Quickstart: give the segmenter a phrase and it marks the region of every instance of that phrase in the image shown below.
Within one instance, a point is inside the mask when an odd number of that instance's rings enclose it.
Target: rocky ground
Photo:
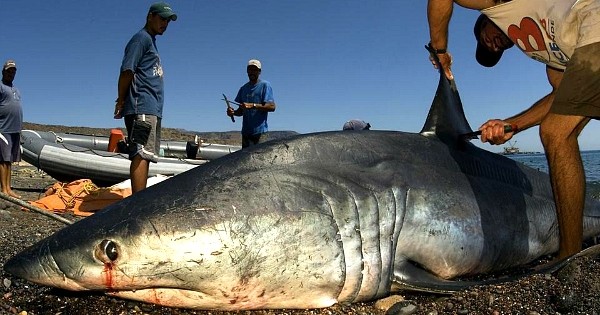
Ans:
[[[270,314],[427,314],[600,314],[600,259],[596,257],[582,257],[558,273],[535,275],[498,285],[490,285],[477,287],[450,295],[443,295],[403,292],[398,295],[376,303],[362,303],[345,306],[337,305],[328,309],[305,310],[276,310],[237,312],[236,314],[261,315]],[[235,314],[225,312],[205,311],[193,311],[181,309],[174,309],[118,299],[95,293],[75,293],[38,286],[14,277],[2,271],[0,275],[0,314],[208,314]],[[64,223],[31,211],[24,211],[13,203],[0,199],[0,265],[22,249],[64,227]],[[56,181],[31,166],[14,166],[13,171],[13,188],[26,200],[37,200],[47,188]],[[80,219],[67,214],[62,216],[72,221]]]

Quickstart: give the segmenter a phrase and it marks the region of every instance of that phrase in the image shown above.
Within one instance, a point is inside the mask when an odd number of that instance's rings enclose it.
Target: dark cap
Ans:
[[[153,4],[152,4],[149,10],[149,13],[153,13],[157,14],[163,18],[173,20],[171,21],[175,21],[177,20],[177,16],[173,11],[169,4],[164,2],[158,2]]]
[[[480,37],[481,33],[481,29],[485,22],[489,23],[493,23],[485,14],[481,14],[478,18],[475,24],[474,29],[474,34],[477,41],[476,55],[476,59],[480,65],[487,67],[492,67],[496,65],[499,61],[503,53],[503,50],[496,52],[488,50],[488,49],[485,45],[481,43]]]

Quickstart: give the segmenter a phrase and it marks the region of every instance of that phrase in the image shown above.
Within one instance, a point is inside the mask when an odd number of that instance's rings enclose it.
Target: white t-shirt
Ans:
[[[600,41],[600,0],[513,0],[480,11],[487,16],[526,54],[530,57],[558,69],[565,69],[566,65],[576,48]]]

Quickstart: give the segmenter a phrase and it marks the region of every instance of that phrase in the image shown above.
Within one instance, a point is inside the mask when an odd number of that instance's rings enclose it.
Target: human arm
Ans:
[[[494,5],[494,0],[428,0],[427,14],[430,36],[430,44],[431,48],[440,52],[436,53],[445,74],[448,79],[453,79],[452,70],[451,72],[452,57],[448,50],[448,35],[449,25],[453,11],[454,2],[465,8],[479,10],[490,7]],[[434,68],[437,68],[437,64],[431,57]]]
[[[128,94],[133,83],[135,75],[138,71],[140,64],[142,61],[144,54],[154,48],[152,39],[146,31],[141,31],[136,33],[127,44],[125,48],[123,59],[121,63],[117,87],[117,103],[115,107],[115,118],[120,118],[123,112],[126,99],[128,98]],[[119,110],[118,117],[116,111]],[[141,75],[143,75],[143,71],[141,71]]]
[[[276,108],[276,106],[273,95],[273,90],[271,85],[269,82],[265,81],[261,99],[262,101],[261,103],[253,105],[256,110],[267,112],[274,112]]]
[[[451,63],[451,55],[447,52],[448,42],[448,29],[453,10],[454,0],[428,0],[427,15],[429,25],[430,39],[430,45],[432,49],[439,51],[445,51],[442,53],[437,53],[437,56],[443,69],[445,70],[445,74],[448,79],[452,79],[453,77],[450,67]],[[433,62],[435,68],[437,68],[437,63]]]
[[[236,116],[243,116],[244,110],[244,104],[243,100],[244,90],[245,85],[239,89],[233,102],[230,103],[237,105],[239,107],[236,109],[232,108],[234,107],[228,106],[227,111],[227,115],[231,117]]]
[[[263,103],[243,103],[245,109],[257,109],[255,110],[270,112],[274,112],[276,108],[276,104],[273,102],[267,102]]]
[[[243,116],[244,110],[248,110],[253,109],[262,111],[271,112],[275,111],[276,105],[273,101],[273,103],[250,103],[244,102],[235,110],[232,109],[234,108],[228,108],[227,111],[227,115],[230,116]]]
[[[263,80],[261,90],[260,97],[252,100],[252,102],[242,102],[240,107],[247,110],[254,109],[260,111],[270,112],[274,112],[276,108],[276,103],[275,105],[273,94],[273,90],[269,82]],[[253,103],[258,100],[261,102]]]
[[[232,107],[227,108],[227,115],[231,117],[234,116],[243,116],[244,108],[243,104],[239,106],[238,107],[238,108],[234,110]]]
[[[116,102],[115,109],[114,113],[115,119],[121,118],[121,114],[123,110],[124,106],[124,101],[128,92],[134,77],[133,71],[129,70],[125,70],[120,73],[118,81],[118,96]]]
[[[481,142],[488,142],[491,144],[502,144],[511,139],[515,133],[525,130],[531,127],[539,125],[549,111],[555,96],[558,87],[561,81],[563,75],[562,71],[547,66],[546,71],[547,77],[552,89],[549,94],[543,97],[526,110],[514,116],[503,120],[497,119],[489,120],[478,129],[482,131],[481,138]],[[519,130],[512,132],[504,132],[504,125],[508,124],[516,125]]]

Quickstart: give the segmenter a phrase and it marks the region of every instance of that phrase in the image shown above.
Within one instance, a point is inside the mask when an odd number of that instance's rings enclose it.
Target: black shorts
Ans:
[[[261,133],[263,134],[247,135],[242,135],[242,148],[246,148],[267,141],[268,137],[268,133]]]
[[[142,159],[154,162],[158,161],[160,150],[160,145],[161,119],[156,116],[139,114],[137,115],[129,115],[125,116],[125,123],[129,140],[132,140],[133,126],[135,120],[145,121],[149,123],[151,127],[145,143],[135,143],[128,140],[129,158],[132,160],[136,155],[140,155]]]
[[[0,133],[0,162],[21,162],[20,137],[20,133]]]

